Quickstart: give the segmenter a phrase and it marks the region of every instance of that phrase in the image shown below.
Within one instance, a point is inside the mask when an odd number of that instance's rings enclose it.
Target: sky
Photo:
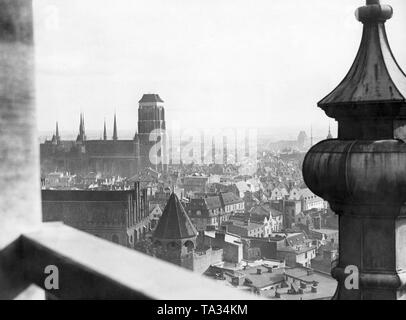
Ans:
[[[58,120],[61,132],[76,133],[79,123],[79,113],[84,111],[87,130],[102,131],[105,117],[108,130],[112,131],[113,116],[116,111],[119,131],[136,131],[138,101],[144,93],[158,93],[165,102],[166,118],[169,127],[175,122],[183,128],[257,127],[269,130],[277,138],[296,137],[300,129],[309,132],[312,125],[315,135],[326,135],[330,123],[335,131],[336,122],[328,117],[315,104],[338,85],[349,69],[355,57],[361,38],[362,24],[355,20],[354,10],[366,2],[361,0],[258,0],[252,1],[228,0],[36,0],[34,6],[36,57],[36,98],[38,109],[38,130],[51,131]],[[406,70],[406,0],[381,0],[395,8],[394,17],[386,23],[392,49],[401,66]]]

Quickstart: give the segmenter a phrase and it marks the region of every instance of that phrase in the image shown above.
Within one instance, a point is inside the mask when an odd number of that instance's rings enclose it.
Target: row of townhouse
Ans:
[[[301,201],[301,210],[305,211],[313,209],[327,209],[327,203],[320,197],[314,194],[307,188],[297,189],[299,188],[293,188],[289,191],[283,187],[277,187],[268,191],[270,200],[284,200]]]
[[[283,213],[265,204],[264,204],[253,207],[250,211],[238,214],[235,214],[229,217],[228,221],[224,222],[222,226],[224,230],[242,237],[255,237],[262,238],[271,236],[275,232],[280,232],[283,228]]]
[[[218,229],[223,222],[227,221],[232,214],[244,212],[245,208],[244,201],[233,193],[229,192],[230,193],[220,193],[216,195],[203,195],[198,198],[192,198],[185,205],[187,213],[192,222],[198,230],[206,230],[210,228]]]

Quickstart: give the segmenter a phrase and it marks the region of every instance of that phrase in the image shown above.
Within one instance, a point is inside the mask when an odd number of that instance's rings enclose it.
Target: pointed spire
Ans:
[[[106,125],[106,121],[104,118],[104,127],[103,136],[103,140],[107,140],[107,134]]]
[[[177,240],[191,238],[196,237],[198,233],[187,214],[186,213],[184,208],[175,193],[172,193],[167,203],[153,235],[155,239],[170,239]]]
[[[333,139],[333,137],[331,133],[331,129],[330,124],[329,122],[329,127],[328,132],[327,139]]]
[[[113,140],[118,140],[117,129],[116,114],[115,112],[114,117],[114,121],[113,136]]]
[[[85,127],[84,113],[83,115],[82,113],[82,134],[83,140],[86,140]]]
[[[59,131],[58,122],[56,122],[56,129],[55,133],[56,139],[59,143],[60,140],[60,138]]]
[[[80,120],[79,129],[79,133],[77,137],[77,141],[82,141],[82,142],[86,140],[85,130],[84,121],[84,117],[83,113],[80,113]]]
[[[79,132],[77,136],[76,142],[77,140],[77,142],[82,141],[82,130],[83,124],[82,117],[82,113],[80,113],[80,117]]]
[[[79,132],[79,136],[82,136],[83,128],[83,122],[82,113],[80,113],[80,119]]]

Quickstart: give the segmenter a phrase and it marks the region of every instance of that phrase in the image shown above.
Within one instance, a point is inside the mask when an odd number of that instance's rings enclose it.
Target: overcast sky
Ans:
[[[173,0],[41,0],[35,2],[35,18],[37,69],[37,103],[39,111],[39,130],[52,130],[57,120],[62,131],[76,131],[79,123],[79,112],[84,111],[87,130],[102,130],[105,116],[111,132],[114,110],[117,114],[119,129],[136,131],[138,101],[144,93],[159,93],[165,102],[167,122],[178,121],[184,127],[257,127],[268,128],[279,134],[297,135],[299,129],[308,130],[313,124],[316,136],[327,131],[329,120],[321,110],[316,107],[316,103],[338,85],[349,69],[358,49],[363,26],[354,18],[354,10],[366,2],[360,0]],[[406,70],[406,0],[382,0],[394,7],[395,15],[387,24],[390,43],[400,65]]]

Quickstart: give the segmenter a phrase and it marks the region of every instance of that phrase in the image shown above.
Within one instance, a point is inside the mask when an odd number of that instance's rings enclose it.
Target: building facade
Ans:
[[[198,198],[192,198],[189,203],[186,204],[186,211],[191,220],[198,230],[205,230],[209,227],[215,229],[219,229],[223,222],[228,221],[231,215],[244,212],[244,206],[245,208],[244,200],[240,198],[230,191],[226,193],[220,193],[216,195],[205,196]]]
[[[51,140],[47,140],[40,145],[41,169],[42,175],[57,171],[68,172],[85,175],[90,172],[98,172],[105,176],[122,176],[130,178],[144,168],[150,167],[162,171],[167,168],[161,162],[157,164],[156,158],[152,159],[150,157],[151,148],[156,144],[156,139],[163,136],[166,128],[163,101],[158,94],[144,94],[142,98],[139,102],[138,117],[138,131],[132,140],[120,140],[118,134],[117,119],[114,115],[114,125],[112,139],[108,139],[105,123],[104,126],[103,139],[97,140],[88,140],[86,135],[84,114],[80,114],[79,132],[76,141],[68,140],[62,140],[59,131],[58,124],[56,130]],[[166,156],[162,150],[157,150],[156,155],[162,157]]]
[[[156,257],[201,274],[205,272],[211,265],[223,262],[223,249],[216,247],[198,246],[197,240],[198,232],[188,216],[182,204],[173,192],[168,201],[156,228],[153,234],[153,246]]]
[[[136,242],[144,237],[151,229],[152,218],[148,206],[147,193],[146,189],[140,190],[136,184],[134,190],[124,191],[94,191],[72,190],[42,190],[42,200],[43,222],[60,221],[65,224],[118,244],[132,248]]]

